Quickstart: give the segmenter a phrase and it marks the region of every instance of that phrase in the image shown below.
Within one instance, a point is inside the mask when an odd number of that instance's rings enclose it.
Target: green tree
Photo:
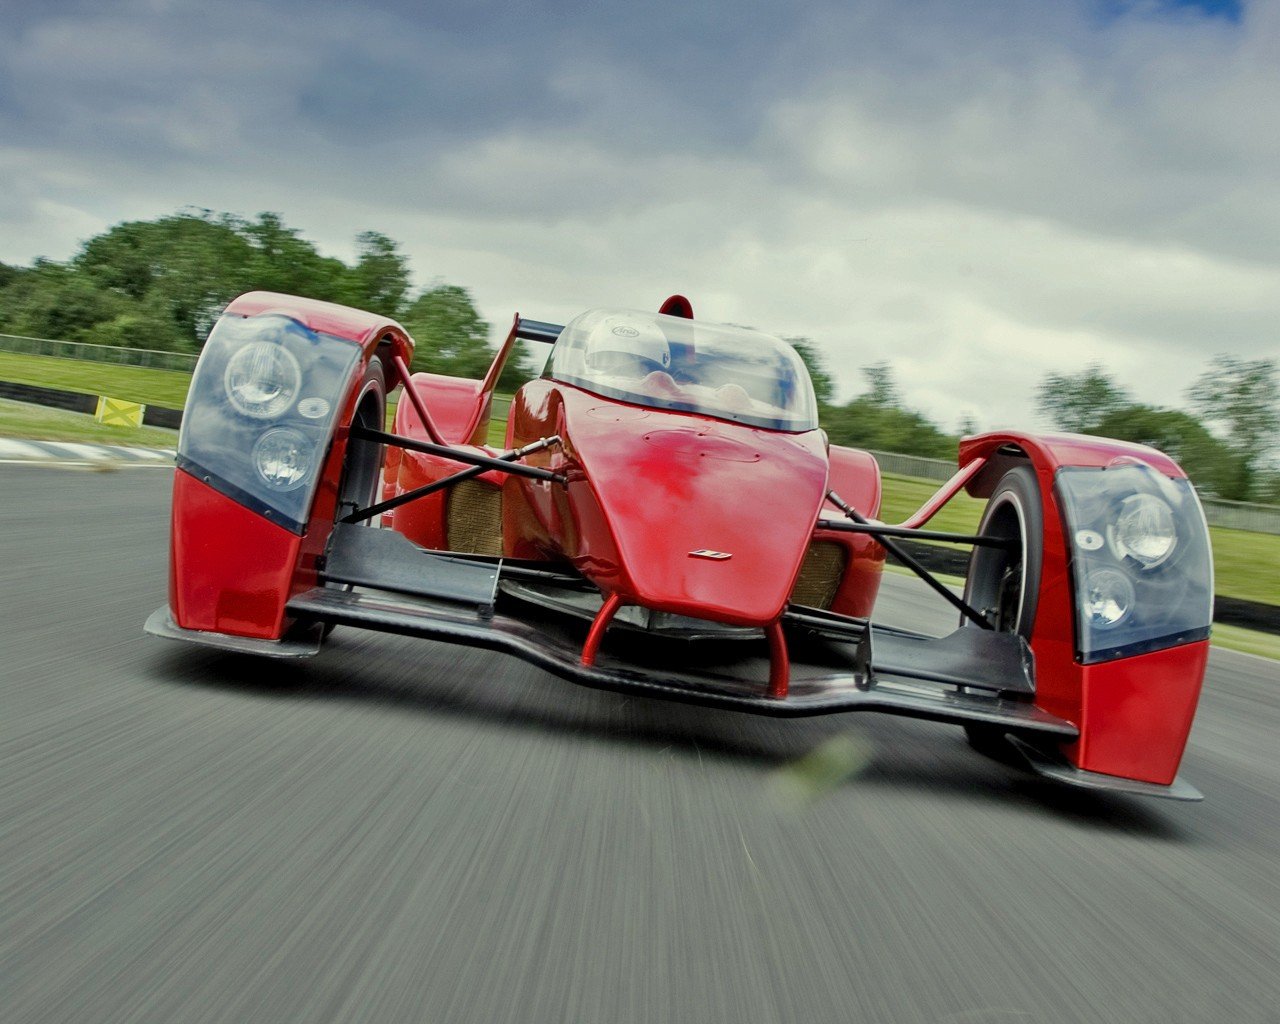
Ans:
[[[87,242],[71,266],[89,278],[97,287],[134,301],[141,307],[108,311],[94,335],[103,339],[146,333],[161,337],[174,335],[185,344],[199,345],[226,303],[243,291],[261,289],[338,302],[394,317],[400,314],[409,285],[408,262],[391,239],[377,232],[363,232],[357,239],[359,254],[354,267],[324,256],[276,213],[263,212],[253,221],[210,211],[186,211],[153,221],[125,222]],[[156,329],[166,318],[175,326],[171,333]]]
[[[1128,393],[1103,371],[1099,364],[1092,364],[1082,372],[1074,375],[1053,373],[1047,375],[1036,390],[1038,410],[1059,429],[1080,433],[1094,432],[1089,429],[1106,416],[1133,403]]]
[[[1273,504],[1280,504],[1280,471],[1270,470],[1264,470],[1257,474],[1252,485],[1252,499],[1262,503]]]
[[[0,329],[50,337],[155,348],[198,347],[228,301],[246,290],[261,289],[339,302],[391,316],[400,315],[409,286],[408,262],[392,239],[373,231],[358,235],[359,257],[353,266],[319,254],[314,245],[284,223],[279,214],[264,212],[252,220],[206,210],[188,210],[154,220],[124,222],[89,240],[68,265],[40,259],[32,269],[0,266]]]
[[[883,405],[869,400],[864,395],[845,405],[828,409],[824,425],[832,442],[843,445],[934,458],[953,458],[956,453],[957,440],[944,432],[918,412]]]
[[[138,348],[183,351],[194,351],[198,346],[193,338],[183,335],[159,297],[152,293],[140,301],[130,301],[128,309],[111,318],[94,324],[83,333],[81,340],[91,343]]]
[[[488,344],[489,324],[481,318],[467,289],[454,285],[439,283],[423,291],[406,310],[402,321],[417,343],[414,361],[415,368],[451,376],[478,379],[485,375],[497,351]],[[533,376],[526,349],[517,344],[510,356],[496,387],[502,391],[512,391]]]
[[[1187,393],[1193,408],[1211,423],[1218,424],[1225,433],[1226,443],[1241,462],[1245,479],[1243,493],[1248,496],[1259,469],[1265,462],[1280,433],[1280,384],[1277,380],[1277,363],[1270,359],[1246,360],[1227,355],[1218,355],[1211,363],[1211,367],[1192,384]]]
[[[1243,496],[1249,484],[1244,466],[1238,455],[1209,432],[1199,420],[1183,411],[1136,404],[1117,409],[1101,419],[1091,429],[1090,433],[1151,446],[1177,460],[1200,490],[1230,499],[1237,499]]]
[[[492,361],[493,353],[488,344],[488,323],[481,319],[467,290],[456,285],[438,284],[422,292],[403,314],[402,322],[417,344],[414,359],[414,368],[450,376],[476,378],[483,376]]]
[[[72,264],[102,287],[147,304],[172,320],[180,336],[190,344],[201,344],[226,302],[247,287],[251,247],[241,233],[244,223],[232,217],[205,211],[198,213],[181,213],[150,222],[125,222],[87,242]]]
[[[547,349],[542,344],[517,341],[499,377],[496,387],[499,392],[512,393],[524,383],[538,376],[542,363],[537,362],[540,355],[545,363]],[[539,351],[534,351],[534,344]]]
[[[400,254],[396,242],[377,231],[366,231],[357,236],[358,256],[357,263],[346,275],[346,291],[348,304],[382,315],[401,319],[405,299],[409,291],[410,277],[407,258]]]
[[[299,295],[329,301],[344,302],[348,297],[348,275],[353,272],[339,259],[321,256],[313,243],[301,238],[298,230],[286,226],[278,213],[264,212],[259,214],[256,221],[243,224],[238,231],[249,244],[250,250],[244,277],[247,288]]]
[[[23,268],[14,267],[0,262],[0,292],[19,277],[24,272]]]
[[[127,298],[101,287],[94,281],[64,264],[38,259],[32,269],[15,277],[0,292],[0,328],[8,333],[63,340],[81,341],[86,331],[95,324],[128,312],[132,305]]]
[[[868,383],[868,390],[862,399],[867,403],[874,406],[888,408],[899,407],[901,403],[900,393],[890,363],[882,361],[862,368],[862,373]]]
[[[834,398],[834,381],[826,368],[824,356],[815,346],[811,339],[801,336],[795,336],[782,339],[794,348],[807,368],[813,384],[815,395],[820,405],[829,405]]]
[[[881,362],[863,368],[862,373],[868,384],[868,390],[846,405],[826,408],[823,424],[832,442],[838,444],[933,458],[953,458],[956,452],[956,438],[945,433],[920,413],[901,406],[900,394],[890,364]]]

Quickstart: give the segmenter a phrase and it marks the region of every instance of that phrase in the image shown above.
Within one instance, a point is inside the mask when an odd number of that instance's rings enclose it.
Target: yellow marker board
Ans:
[[[98,401],[95,418],[99,422],[105,425],[124,426],[137,428],[141,427],[145,410],[144,405],[111,398],[104,396],[100,396]]]

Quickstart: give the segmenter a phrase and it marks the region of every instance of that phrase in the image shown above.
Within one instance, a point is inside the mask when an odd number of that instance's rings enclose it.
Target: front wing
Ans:
[[[812,609],[792,607],[782,619],[792,660],[789,692],[783,698],[769,696],[770,655],[764,639],[681,639],[615,626],[593,664],[582,663],[586,622],[506,595],[498,585],[505,578],[580,587],[582,582],[529,564],[500,559],[424,551],[394,531],[339,525],[323,564],[319,586],[293,596],[286,608],[297,624],[285,641],[227,644],[221,634],[181,629],[162,608],[148,621],[148,631],[158,635],[260,654],[294,657],[316,653],[322,624],[339,624],[502,651],[586,687],[776,717],[798,717],[858,711],[873,711],[956,724],[983,726],[1017,739],[1029,765],[1043,775],[1076,785],[1183,799],[1200,796],[1179,778],[1167,787],[1069,769],[1051,752],[1080,736],[1077,726],[1032,704],[1035,665],[1025,641],[1013,634],[963,628],[938,639]]]

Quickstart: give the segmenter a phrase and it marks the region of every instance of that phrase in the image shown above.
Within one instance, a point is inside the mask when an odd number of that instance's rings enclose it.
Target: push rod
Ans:
[[[821,524],[820,528],[843,532],[860,533],[878,537],[899,537],[922,540],[1003,548],[1017,547],[1017,541],[1005,538],[991,536],[920,530],[899,526],[855,522],[845,523],[827,521]]]
[[[563,484],[567,482],[567,477],[550,470],[513,463],[502,458],[481,455],[456,447],[431,443],[367,428],[353,424],[350,430],[350,437],[362,440],[374,441],[400,448],[438,456],[450,460],[487,469],[499,470],[504,473]]]
[[[980,627],[989,630],[994,628],[982,615],[966,602],[954,594],[931,574],[921,563],[908,553],[894,540],[888,536],[879,536],[875,539],[883,546],[885,550],[919,577],[942,597],[956,608],[967,618]],[[864,526],[873,525],[833,491],[828,491],[828,498],[852,521]]]
[[[467,468],[449,476],[398,495],[363,509],[358,509],[343,518],[339,522],[352,524],[366,521],[393,509],[482,474],[490,470],[486,467],[477,465]],[[497,457],[500,462],[510,462],[561,442],[557,435],[539,441],[520,449],[507,452]]]

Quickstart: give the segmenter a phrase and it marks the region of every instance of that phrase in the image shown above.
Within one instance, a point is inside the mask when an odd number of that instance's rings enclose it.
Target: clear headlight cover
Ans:
[[[224,377],[224,384],[228,397],[236,411],[252,418],[274,419],[286,412],[296,401],[302,381],[302,373],[298,361],[284,346],[267,341],[257,341],[246,345],[236,351],[228,361]]]
[[[1212,618],[1213,572],[1207,529],[1200,504],[1188,480],[1165,477],[1146,465],[1125,460],[1102,469],[1067,467],[1057,472],[1056,487],[1071,544],[1070,565],[1076,602],[1077,654],[1082,662],[1091,663],[1147,652],[1207,638]]]
[[[1171,508],[1163,499],[1147,493],[1136,493],[1123,500],[1113,529],[1107,531],[1114,555],[1121,560],[1128,558],[1144,569],[1151,569],[1163,563],[1175,550],[1177,543],[1177,532]]]
[[[1092,570],[1085,579],[1082,607],[1087,625],[1094,630],[1110,630],[1120,625],[1133,610],[1135,594],[1133,585],[1123,572],[1117,569],[1103,567]]]
[[[362,351],[355,342],[314,331],[287,317],[278,315],[246,317],[223,315],[209,335],[192,380],[178,445],[178,465],[204,482],[276,523],[299,533],[304,530],[326,452]]]
[[[254,467],[268,486],[278,491],[288,491],[302,485],[308,477],[315,462],[314,455],[315,444],[298,430],[287,427],[278,427],[269,430],[259,438],[253,449],[252,456]]]

